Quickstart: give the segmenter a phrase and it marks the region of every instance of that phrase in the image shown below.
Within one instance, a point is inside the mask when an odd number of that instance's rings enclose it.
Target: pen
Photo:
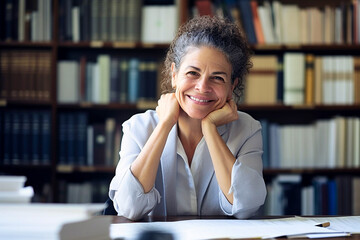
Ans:
[[[323,223],[318,224],[315,226],[322,227],[329,227],[330,226],[330,222],[325,222]]]

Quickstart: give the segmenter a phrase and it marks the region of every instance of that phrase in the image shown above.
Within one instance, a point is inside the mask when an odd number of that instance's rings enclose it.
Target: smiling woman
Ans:
[[[244,37],[235,24],[222,19],[204,16],[193,19],[180,28],[169,49],[165,62],[163,86],[164,93],[160,98],[155,111],[151,110],[135,115],[123,124],[123,137],[119,161],[115,175],[110,185],[109,195],[113,202],[118,215],[137,220],[148,214],[160,216],[181,215],[230,215],[239,218],[251,217],[264,202],[266,195],[266,191],[262,173],[262,148],[261,127],[259,123],[247,114],[237,111],[237,106],[233,98],[240,96],[244,78],[251,66],[249,48]]]

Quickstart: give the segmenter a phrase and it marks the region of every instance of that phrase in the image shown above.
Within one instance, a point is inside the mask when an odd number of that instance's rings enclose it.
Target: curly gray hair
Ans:
[[[224,53],[232,67],[232,83],[238,77],[238,82],[233,91],[235,101],[238,102],[243,93],[245,77],[248,73],[252,65],[250,60],[252,53],[245,37],[237,25],[229,21],[229,20],[216,17],[204,16],[200,17],[195,17],[180,27],[168,50],[165,61],[165,65],[163,71],[163,78],[161,86],[163,93],[169,93],[174,91],[171,84],[171,64],[175,63],[176,70],[180,68],[181,61],[191,47],[199,47],[204,46],[213,47]]]

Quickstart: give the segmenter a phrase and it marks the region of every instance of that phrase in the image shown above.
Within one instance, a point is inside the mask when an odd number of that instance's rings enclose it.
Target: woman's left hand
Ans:
[[[233,99],[228,100],[223,107],[210,113],[202,120],[202,124],[205,123],[210,123],[215,125],[216,126],[224,125],[225,124],[234,121],[238,119],[237,106]]]

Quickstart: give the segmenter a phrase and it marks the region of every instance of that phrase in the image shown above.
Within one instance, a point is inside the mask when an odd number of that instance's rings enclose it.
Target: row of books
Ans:
[[[32,111],[22,110],[10,110],[0,113],[0,135],[2,139],[0,141],[0,148],[1,164],[6,165],[30,165],[50,165],[51,149],[51,112],[46,110],[36,110]]]
[[[262,210],[264,215],[343,215],[360,215],[360,177],[356,176],[339,176],[332,178],[321,176],[314,177],[309,183],[305,183],[301,176],[297,174],[291,175],[279,175],[272,180],[267,186],[268,193],[266,201]]]
[[[0,41],[51,41],[52,37],[52,0],[8,0],[0,2],[0,24],[1,28],[0,35]]]
[[[263,159],[265,168],[356,168],[360,167],[360,117],[343,117],[339,116],[334,118],[318,120],[312,124],[304,125],[279,125],[276,123],[270,123],[266,120],[261,121],[263,130],[264,152]]]
[[[283,56],[271,55],[256,55],[252,58],[253,66],[246,81],[244,102],[247,104],[270,104],[283,103],[287,105],[296,105],[298,104],[315,105],[328,104],[326,105],[339,104],[360,104],[360,57],[356,56],[331,55],[320,56],[312,54],[298,53],[293,53],[287,52]]]
[[[251,44],[355,44],[360,42],[360,1],[341,1],[337,4],[324,4],[314,3],[312,7],[304,4],[287,3],[276,0],[272,1],[268,0],[263,1],[257,0],[229,0],[225,1],[197,0],[195,3],[194,14],[207,15],[216,15],[228,17],[242,28],[246,34]]]
[[[140,100],[152,100],[157,99],[158,73],[158,64],[156,60],[152,59],[129,58],[125,58],[104,54],[100,54],[95,61],[91,61],[85,56],[81,57],[80,61],[70,60],[62,60],[58,62],[58,68],[57,97],[59,103],[74,103],[85,102],[106,104],[109,103],[135,103]]]
[[[104,122],[98,123],[90,123],[87,114],[83,112],[59,113],[59,126],[58,135],[59,149],[58,153],[59,159],[58,164],[61,166],[71,165],[72,166],[116,166],[119,159],[119,152],[122,132],[121,131],[121,127],[114,118],[106,118]]]
[[[84,41],[109,41],[132,42],[140,42],[148,43],[152,42],[159,43],[169,43],[172,39],[178,26],[178,16],[177,11],[178,9],[173,0],[165,1],[165,5],[144,5],[143,0],[60,0],[59,9],[59,37],[60,41],[71,41],[75,42]],[[151,3],[151,1],[146,2]]]
[[[0,99],[13,100],[19,100],[50,101],[51,81],[51,52],[46,50],[2,50],[0,53]]]
[[[95,180],[80,182],[68,182],[62,179],[59,183],[59,202],[64,203],[104,203],[108,198],[108,192],[110,181],[100,180]]]

